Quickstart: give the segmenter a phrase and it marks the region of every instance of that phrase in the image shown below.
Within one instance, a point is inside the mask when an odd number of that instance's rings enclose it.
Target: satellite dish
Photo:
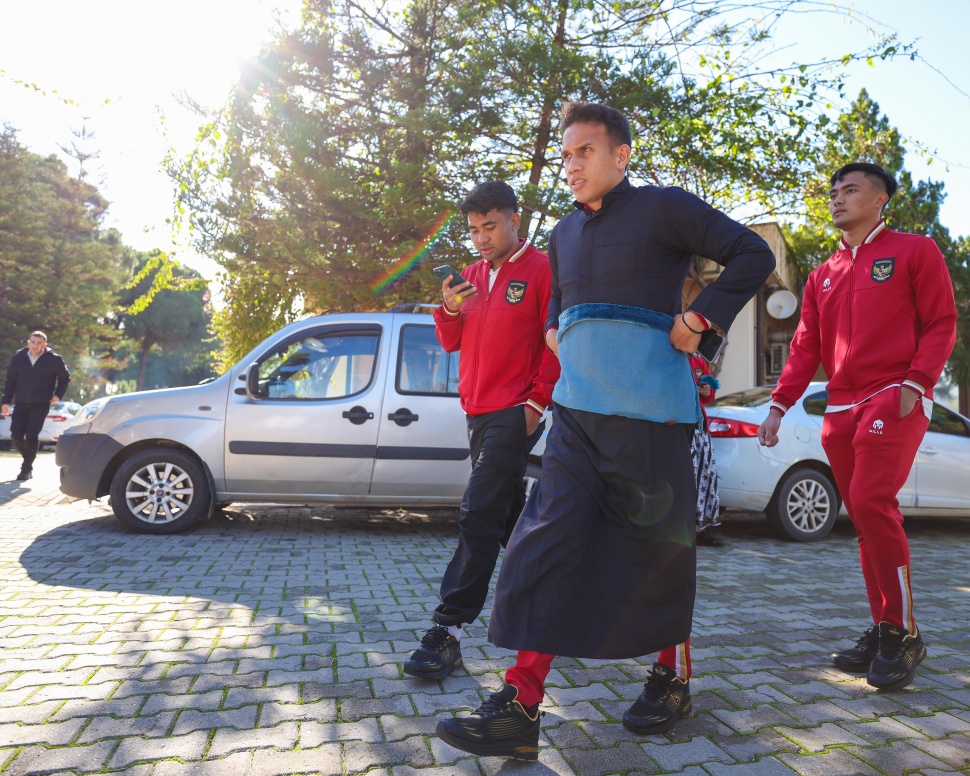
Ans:
[[[798,304],[798,299],[793,293],[787,290],[779,290],[771,294],[766,301],[766,309],[769,315],[776,319],[784,319],[789,317],[796,311]]]

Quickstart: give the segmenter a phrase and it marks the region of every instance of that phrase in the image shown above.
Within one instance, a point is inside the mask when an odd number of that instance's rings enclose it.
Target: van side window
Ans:
[[[443,350],[437,340],[433,326],[414,324],[408,324],[401,327],[396,377],[396,391],[401,394],[422,394],[457,395],[459,352],[448,353]]]
[[[370,386],[374,376],[379,339],[378,333],[322,333],[291,343],[281,350],[266,357],[259,365],[260,396],[270,399],[297,400],[315,400],[345,398],[361,392]]]

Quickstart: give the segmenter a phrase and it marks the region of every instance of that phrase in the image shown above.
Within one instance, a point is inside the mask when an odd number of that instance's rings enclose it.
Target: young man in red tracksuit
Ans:
[[[461,506],[458,546],[439,586],[441,602],[432,616],[433,623],[403,669],[415,677],[441,679],[463,664],[459,645],[463,625],[474,621],[482,611],[500,548],[506,544],[525,501],[525,474],[529,454],[542,434],[542,415],[551,403],[552,389],[559,376],[559,361],[544,343],[544,326],[553,281],[548,257],[517,236],[520,223],[516,195],[506,183],[488,182],[474,188],[460,206],[468,221],[470,237],[482,259],[461,271],[466,283],[451,288],[447,279],[442,285],[443,303],[434,313],[437,337],[446,352],[460,351],[458,393],[467,418],[472,470]]]
[[[897,188],[896,179],[874,164],[852,162],[832,175],[829,208],[842,236],[839,250],[809,275],[791,353],[775,389],[769,415],[758,431],[762,445],[774,446],[784,413],[802,396],[820,361],[830,381],[821,439],[841,495],[857,531],[862,569],[874,625],[866,630],[854,647],[832,654],[833,663],[847,671],[865,673],[870,686],[891,690],[909,685],[927,652],[913,614],[909,548],[896,496],[908,477],[932,410],[932,391],[954,346],[956,318],[953,289],[944,258],[934,241],[923,236],[890,231],[882,220],[882,211]]]

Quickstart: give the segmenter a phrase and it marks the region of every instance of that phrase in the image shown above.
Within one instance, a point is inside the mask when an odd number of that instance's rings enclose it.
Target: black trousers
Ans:
[[[38,450],[38,437],[50,410],[50,403],[17,403],[14,407],[11,420],[11,437],[13,445],[23,457],[23,468],[31,469]]]
[[[525,483],[523,478],[528,464],[528,456],[542,434],[543,422],[530,437],[526,435],[524,406],[516,406],[477,417],[466,416],[472,464],[472,470],[460,509],[458,546],[444,574],[440,589],[441,602],[434,612],[433,620],[440,625],[457,625],[474,622],[483,609],[490,581],[500,550],[508,541],[525,501]]]

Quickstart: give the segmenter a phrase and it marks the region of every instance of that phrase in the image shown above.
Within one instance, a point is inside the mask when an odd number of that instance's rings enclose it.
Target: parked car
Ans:
[[[185,530],[218,506],[234,502],[328,503],[402,507],[459,505],[470,471],[469,449],[464,415],[457,396],[459,355],[444,352],[437,341],[431,316],[411,311],[318,316],[292,324],[269,337],[221,377],[201,385],[120,395],[86,404],[58,444],[56,461],[61,468],[61,491],[76,498],[95,499],[108,495],[115,515],[127,527],[140,532],[166,534]],[[537,461],[544,439],[534,452]]]
[[[767,414],[774,386],[763,386],[720,397],[708,407],[709,425],[717,467],[720,498],[723,507],[765,512],[770,523],[782,537],[798,541],[817,541],[829,533],[843,507],[820,437],[827,396],[824,383],[813,381],[801,399],[789,409],[781,425],[778,444],[773,448],[761,447],[756,431]],[[965,474],[970,470],[970,419],[935,402],[930,424],[909,477],[899,495],[900,508],[904,516],[970,516],[970,491]]]
[[[63,432],[69,427],[82,405],[75,402],[59,401],[51,405],[50,410],[38,438],[41,446],[54,446]],[[11,442],[11,416],[0,418],[0,448],[9,449]],[[10,406],[12,412],[14,404]]]

